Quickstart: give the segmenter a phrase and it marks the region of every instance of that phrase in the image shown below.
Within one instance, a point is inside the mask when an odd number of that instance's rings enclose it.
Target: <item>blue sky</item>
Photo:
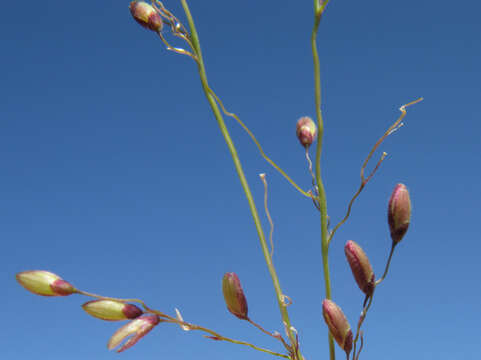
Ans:
[[[176,326],[162,325],[132,349],[120,355],[106,351],[107,338],[121,325],[88,318],[79,306],[88,298],[40,298],[24,291],[14,280],[15,272],[42,268],[59,274],[79,288],[112,296],[141,298],[154,308],[171,313],[178,306],[187,321],[210,327],[227,336],[282,351],[278,345],[226,311],[220,285],[224,272],[237,272],[245,289],[251,318],[272,331],[282,329],[272,287],[253,224],[227,149],[202,93],[195,66],[191,59],[167,51],[155,35],[139,27],[130,17],[127,1],[51,2],[10,1],[3,4],[0,103],[0,145],[1,155],[0,219],[3,249],[0,253],[3,319],[7,323],[0,328],[1,356],[10,359],[137,359],[180,359],[267,359],[271,356],[234,345],[206,340],[200,334],[184,333]],[[332,1],[321,24],[319,36],[326,135],[323,166],[330,218],[337,224],[359,182],[359,166],[372,145],[399,114],[398,107],[423,95],[425,101],[408,109],[404,127],[390,137],[380,149],[390,154],[355,206],[351,220],[336,233],[330,253],[334,297],[354,327],[363,301],[344,258],[343,247],[349,238],[364,247],[378,276],[382,273],[390,244],[386,219],[387,200],[396,182],[406,183],[412,195],[413,213],[411,228],[396,252],[388,278],[378,289],[364,328],[366,344],[360,359],[479,359],[481,288],[479,278],[480,169],[479,162],[481,127],[479,119],[481,46],[479,40],[479,2],[471,1],[455,4],[447,1],[383,2]],[[314,115],[312,66],[309,39],[312,23],[312,1],[231,1],[190,2],[199,32],[210,82],[230,111],[237,112],[262,143],[267,153],[305,189],[311,184],[302,149],[295,138],[295,122],[302,115]],[[236,123],[227,120],[260,210],[264,191],[257,174],[268,173],[270,210],[275,222],[275,262],[284,292],[295,301],[289,308],[306,359],[327,358],[326,329],[321,318],[322,284],[318,217],[311,203],[300,195],[260,157],[254,145]],[[185,19],[178,1],[163,2],[181,19]],[[262,211],[266,232],[269,226]]]

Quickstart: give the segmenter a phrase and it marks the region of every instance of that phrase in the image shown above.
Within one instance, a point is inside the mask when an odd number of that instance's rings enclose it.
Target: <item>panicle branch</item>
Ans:
[[[103,296],[77,289],[57,275],[47,271],[38,270],[34,271],[25,271],[17,274],[16,279],[25,289],[37,295],[46,296],[63,296],[77,294],[97,299],[87,302],[82,305],[84,311],[95,318],[107,321],[113,321],[132,320],[113,333],[108,343],[108,349],[112,350],[118,347],[117,352],[122,352],[133,346],[156,326],[160,323],[171,323],[179,325],[184,331],[197,330],[207,333],[209,338],[246,346],[273,355],[289,359],[288,355],[278,353],[255,345],[248,342],[233,339],[220,334],[206,327],[186,322],[182,318],[179,312],[176,308],[176,318],[148,306],[143,300],[132,298],[118,298]],[[244,297],[245,308],[241,307],[239,311],[245,311],[245,315],[231,309],[228,302],[228,309],[241,319],[247,319],[254,325],[286,346],[287,345],[282,338],[265,331],[261,326],[250,321],[247,316],[247,304]],[[144,307],[144,311],[130,303],[137,303]],[[239,282],[238,287],[233,290],[242,289]],[[285,349],[290,350],[289,345]]]
[[[238,116],[234,113],[227,111],[223,103],[220,99],[210,87],[209,91],[221,108],[224,114],[227,116],[234,118],[249,136],[257,147],[262,157],[282,175],[291,185],[303,195],[307,197],[312,198],[311,194],[301,189],[300,186],[295,183],[282,168],[281,168],[272,160],[267,156],[259,142],[255,136],[252,132]]]
[[[373,176],[376,172],[381,164],[384,160],[387,154],[384,152],[374,168],[366,178],[364,174],[366,167],[369,161],[372,157],[374,153],[383,142],[386,138],[402,126],[403,126],[402,121],[406,114],[405,108],[420,102],[424,99],[420,98],[403,105],[399,109],[401,112],[401,114],[397,120],[390,126],[379,140],[375,143],[362,165],[360,173],[361,181],[360,185],[358,189],[350,201],[348,205],[346,214],[342,220],[334,227],[330,233],[328,240],[329,244],[337,230],[347,221],[351,213],[352,207],[356,199],[360,194],[369,181]]]

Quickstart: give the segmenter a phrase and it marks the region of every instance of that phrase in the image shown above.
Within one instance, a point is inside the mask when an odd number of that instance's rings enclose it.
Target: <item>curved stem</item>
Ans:
[[[281,316],[288,329],[291,334],[290,339],[295,337],[292,335],[291,324],[287,310],[283,300],[283,295],[277,274],[271,259],[266,239],[261,224],[259,216],[254,200],[235,147],[226,126],[221,112],[209,87],[198,36],[193,19],[188,6],[186,0],[180,0],[185,12],[190,28],[190,39],[197,57],[197,61],[200,78],[205,95],[213,112],[225,141],[231,154],[236,170],[247,200],[254,222],[260,242],[263,254],[272,279]],[[300,353],[296,357],[301,358]],[[295,343],[290,345],[294,348]]]
[[[364,306],[359,319],[358,323],[355,337],[353,341],[353,360],[357,359],[356,354],[356,347],[361,331],[361,327],[364,321],[368,311],[372,303],[373,298],[375,290],[373,292],[369,297],[369,302],[365,305]],[[367,297],[364,303],[365,304],[366,304]],[[361,348],[358,350],[361,351]]]
[[[363,333],[361,329],[360,334],[360,340],[361,342],[360,347],[355,360],[358,360],[361,352],[363,348],[364,344],[364,342]]]
[[[312,168],[312,162],[310,158],[309,151],[308,147],[306,147],[305,152],[305,156],[308,163],[308,170],[311,176],[312,180],[312,184],[315,188],[316,184],[316,178]],[[316,199],[318,197],[317,193],[316,195]]]
[[[332,298],[331,292],[330,275],[328,259],[328,249],[329,245],[328,238],[328,232],[327,203],[325,190],[321,174],[321,160],[324,126],[321,108],[321,92],[320,65],[317,47],[317,34],[321,18],[323,7],[318,0],[314,0],[315,15],[314,25],[311,36],[311,44],[313,56],[315,89],[315,98],[316,114],[318,131],[315,166],[316,181],[318,190],[318,200],[320,213],[321,231],[321,243],[322,255],[323,271],[325,286],[325,296],[328,300]],[[328,337],[330,360],[335,360],[335,349],[332,335],[329,332]]]
[[[248,346],[256,350],[268,353],[277,356],[289,359],[289,356],[271,351],[271,350],[259,347],[250,343],[243,341],[232,339],[219,334],[214,331],[204,327],[192,324],[187,324],[191,330],[199,330],[207,333],[211,335],[206,337],[216,340],[225,341],[241,345]]]
[[[269,211],[268,204],[268,186],[265,174],[259,174],[260,178],[263,183],[264,187],[264,207],[266,215],[267,218],[270,225],[269,240],[270,246],[270,257],[273,262],[274,246],[273,238],[274,224],[272,218]]]
[[[222,102],[219,98],[211,88],[209,88],[210,93],[212,94],[224,113],[226,115],[235,119],[244,130],[245,130],[257,147],[262,157],[282,175],[287,181],[291,183],[291,185],[303,195],[307,197],[311,197],[309,193],[301,189],[299,185],[298,185],[289,177],[285,171],[281,168],[272,160],[267,156],[262,147],[255,136],[251,131],[240,119],[236,114],[231,112],[227,111]]]
[[[358,189],[350,201],[348,205],[346,214],[342,220],[334,227],[329,236],[328,243],[330,243],[333,237],[336,232],[348,219],[351,213],[352,207],[356,199],[360,194],[364,188],[374,175],[384,160],[387,154],[384,151],[379,160],[373,169],[366,178],[365,174],[365,170],[370,160],[375,152],[378,148],[384,141],[387,137],[399,129],[403,125],[402,121],[406,114],[406,107],[413,105],[423,100],[422,97],[403,105],[399,109],[401,112],[401,114],[398,118],[386,131],[383,135],[374,145],[365,159],[361,167],[360,174],[361,181],[360,185]]]
[[[387,275],[390,265],[392,257],[396,244],[395,242],[392,242],[392,246],[388,258],[384,273],[381,278],[377,280],[375,284],[376,286],[380,284],[385,278]]]
[[[260,325],[248,318],[247,321],[255,327],[265,334],[270,336],[281,342],[288,351],[290,351],[290,347],[285,341],[282,337],[283,336],[278,335],[278,336],[266,330]]]

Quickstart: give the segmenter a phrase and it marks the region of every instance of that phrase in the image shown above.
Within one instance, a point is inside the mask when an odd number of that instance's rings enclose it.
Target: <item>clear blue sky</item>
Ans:
[[[199,333],[183,333],[177,326],[161,325],[132,349],[121,355],[106,350],[107,339],[120,325],[87,317],[79,306],[88,298],[40,298],[24,291],[14,280],[14,273],[30,269],[46,269],[59,274],[81,289],[113,296],[142,298],[153,307],[170,313],[178,306],[187,321],[204,325],[229,336],[281,351],[278,345],[226,311],[219,285],[224,271],[238,272],[247,296],[251,317],[271,330],[283,331],[254,226],[227,150],[201,89],[193,60],[167,51],[155,35],[139,27],[130,17],[127,1],[50,1],[38,2],[7,1],[2,5],[0,73],[0,169],[1,297],[0,357],[7,359],[161,359],[270,359],[269,355],[234,345],[203,339]],[[404,182],[412,192],[413,214],[411,228],[396,252],[389,277],[377,291],[365,328],[365,347],[361,359],[448,359],[479,360],[481,291],[479,263],[480,186],[480,46],[479,2],[418,1],[414,2],[332,0],[321,24],[319,35],[326,134],[323,168],[332,223],[338,222],[359,182],[359,167],[370,147],[399,114],[398,107],[423,95],[425,101],[409,109],[403,128],[388,139],[381,149],[390,155],[355,206],[352,219],[336,234],[330,253],[334,297],[354,327],[363,301],[342,253],[346,240],[355,240],[366,250],[378,276],[382,273],[390,243],[386,221],[387,199],[396,182]],[[310,183],[303,152],[294,134],[296,120],[302,115],[314,115],[312,64],[309,41],[312,22],[312,1],[191,1],[191,9],[197,23],[211,84],[230,110],[240,114],[271,156],[306,190]],[[264,192],[256,174],[266,172],[270,187],[270,210],[275,222],[275,261],[284,291],[295,302],[289,309],[294,326],[298,329],[305,359],[327,359],[326,329],[322,321],[320,303],[324,296],[320,265],[319,227],[313,206],[261,159],[254,145],[235,122],[228,122],[260,209]],[[184,20],[179,1],[165,0],[165,5]]]

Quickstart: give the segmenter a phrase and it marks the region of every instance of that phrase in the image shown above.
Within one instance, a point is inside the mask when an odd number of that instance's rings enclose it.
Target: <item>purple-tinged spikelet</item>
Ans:
[[[142,26],[150,30],[157,32],[161,31],[163,26],[163,22],[161,17],[155,8],[149,4],[143,1],[132,1],[129,6],[130,11],[134,19]]]
[[[248,307],[246,299],[241,285],[238,277],[235,273],[232,272],[224,274],[222,282],[222,289],[226,305],[229,311],[234,315],[240,319],[244,320],[248,320]]]
[[[338,305],[337,305],[332,301],[326,298],[322,303],[322,310],[324,319],[328,327],[330,332],[335,340],[338,344],[346,353],[348,355],[350,354],[352,347],[353,335],[349,324],[344,314]]]
[[[395,244],[399,243],[407,232],[410,223],[411,211],[411,202],[408,190],[404,184],[397,184],[393,191],[388,204],[388,221],[391,237],[394,243]]]
[[[85,303],[81,306],[88,314],[99,319],[110,321],[117,321],[121,320],[134,319],[138,317],[143,314],[143,311],[135,305],[117,301],[102,299],[98,300],[93,300]]]
[[[296,134],[300,142],[303,146],[307,148],[315,141],[317,134],[317,126],[311,118],[306,116],[301,118],[297,121],[296,128]]]
[[[72,285],[55,274],[47,271],[39,270],[35,270],[33,271],[26,271],[16,274],[16,280],[27,290],[37,295],[46,296],[65,296],[70,295],[76,292],[76,290]]]
[[[354,277],[359,287],[366,295],[370,296],[374,290],[375,282],[375,275],[373,271],[372,267],[367,256],[363,250],[358,244],[351,240],[349,240],[346,244],[344,249],[347,260],[349,264]]]
[[[107,346],[109,350],[112,350],[122,343],[126,339],[130,337],[116,352],[121,352],[128,349],[134,345],[143,337],[153,329],[160,321],[159,317],[156,315],[147,315],[135,319],[131,321],[116,331],[112,336],[109,341]]]

